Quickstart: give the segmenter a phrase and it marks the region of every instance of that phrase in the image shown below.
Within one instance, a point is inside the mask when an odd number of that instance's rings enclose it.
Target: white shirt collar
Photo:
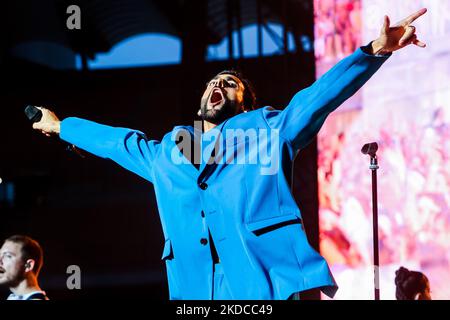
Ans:
[[[12,293],[8,296],[7,300],[26,300],[31,296],[35,294],[40,293],[44,295],[46,295],[45,291],[34,291],[24,295],[17,295],[13,293]]]

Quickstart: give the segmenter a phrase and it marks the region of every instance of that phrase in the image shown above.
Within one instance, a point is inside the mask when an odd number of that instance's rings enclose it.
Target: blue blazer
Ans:
[[[331,297],[336,293],[337,286],[326,262],[309,244],[301,224],[301,214],[290,189],[290,177],[292,162],[298,150],[306,146],[317,133],[328,115],[359,89],[380,67],[389,56],[372,56],[360,49],[341,61],[311,86],[297,93],[283,111],[267,107],[234,116],[206,133],[189,126],[177,126],[160,141],[147,139],[141,131],[112,127],[77,118],[68,118],[62,121],[60,137],[64,140],[100,157],[109,159],[153,183],[165,240],[162,257],[166,265],[171,299],[287,299],[291,294],[313,288],[318,288]],[[200,142],[204,156],[198,169],[182,154],[189,145],[177,145],[177,136],[193,136]],[[214,282],[214,265],[209,244],[209,233],[213,240],[219,257],[222,276],[220,285]],[[213,158],[209,157],[214,146],[218,146]]]

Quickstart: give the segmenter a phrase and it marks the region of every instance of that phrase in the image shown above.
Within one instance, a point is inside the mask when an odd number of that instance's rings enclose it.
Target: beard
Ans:
[[[0,277],[0,287],[16,287],[25,277],[25,275],[19,272],[18,272],[15,274],[7,276],[6,273],[3,273]]]
[[[200,111],[200,116],[203,120],[217,125],[230,118],[237,114],[238,107],[238,103],[234,100],[230,100],[223,94],[223,101],[221,105],[212,107],[213,108],[208,109],[208,104],[211,98],[211,94],[207,99],[203,99],[201,102]]]
[[[212,109],[208,110],[206,104],[201,106],[201,119],[212,123],[217,125],[228,119],[232,117],[236,114],[235,109],[236,111],[236,103],[233,101],[226,100],[220,109]]]

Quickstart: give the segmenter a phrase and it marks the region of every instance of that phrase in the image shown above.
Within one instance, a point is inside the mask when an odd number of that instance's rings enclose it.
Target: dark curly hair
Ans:
[[[400,267],[396,272],[395,282],[396,288],[396,300],[414,300],[418,294],[418,300],[431,300],[429,280],[423,273],[415,271],[411,271],[404,267]]]
[[[244,77],[242,73],[236,70],[229,69],[231,70],[226,70],[222,71],[215,76],[217,76],[227,74],[237,77],[243,83],[244,87],[244,109],[247,111],[254,110],[256,106],[256,96],[254,88],[252,84],[248,79]]]

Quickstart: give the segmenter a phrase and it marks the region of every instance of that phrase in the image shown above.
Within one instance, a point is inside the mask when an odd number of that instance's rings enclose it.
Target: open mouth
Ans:
[[[0,275],[6,272],[6,270],[0,267]]]
[[[222,91],[219,89],[214,89],[211,94],[209,102],[210,107],[214,107],[220,104],[221,104],[224,99]]]

